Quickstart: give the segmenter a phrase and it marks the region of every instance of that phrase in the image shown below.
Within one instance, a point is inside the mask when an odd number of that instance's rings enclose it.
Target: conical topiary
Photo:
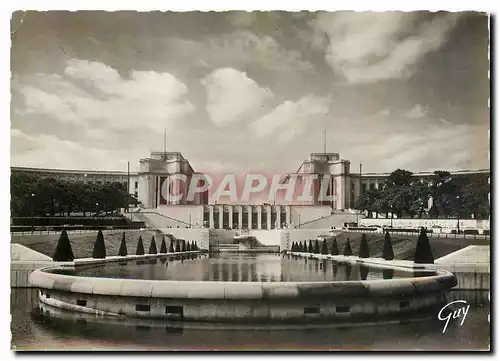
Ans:
[[[188,240],[186,247],[186,251],[189,252],[191,251],[191,245],[189,241]]]
[[[195,250],[198,251],[199,249],[196,241],[195,240],[194,247],[195,245]]]
[[[151,241],[148,253],[151,254],[157,254],[157,249],[155,241],[155,238],[153,234]]]
[[[349,239],[348,237],[344,248],[344,250],[343,255],[346,256],[350,256],[352,255],[352,251]]]
[[[314,248],[313,251],[315,254],[319,254],[320,252],[320,248],[318,240],[316,239],[314,244]]]
[[[143,237],[139,236],[138,242],[136,250],[136,255],[144,255],[144,247],[143,243],[142,238]]]
[[[305,240],[304,239],[303,248],[302,246],[302,251],[305,253],[309,252],[308,251],[307,241]]]
[[[93,250],[92,258],[98,259],[102,259],[106,258],[106,251],[105,247],[104,238],[102,231],[103,230],[99,230],[96,239]]]
[[[127,256],[127,248],[126,243],[125,232],[123,232],[122,237],[122,238],[118,254],[120,256]]]
[[[175,248],[175,251],[176,253],[181,252],[180,240],[177,240]]]
[[[309,253],[313,253],[313,249],[312,240],[309,240],[309,243],[307,251]]]
[[[331,252],[331,255],[339,255],[340,252],[339,251],[338,244],[336,238],[333,239],[333,240]]]
[[[180,245],[181,249],[181,252],[185,252],[186,250],[186,242],[183,238],[181,241],[181,247]]]
[[[172,239],[171,238],[170,243],[168,253],[172,253],[176,252],[174,250],[174,240]]]
[[[419,236],[417,242],[414,259],[414,263],[426,264],[430,264],[434,263],[434,258],[430,244],[429,239],[424,228],[422,228]]]
[[[386,260],[392,260],[394,259],[394,255],[391,237],[388,231],[387,233],[386,231],[384,239],[383,254],[383,258]]]
[[[321,254],[326,255],[328,254],[328,250],[327,243],[326,239],[322,242],[321,253]]]
[[[359,257],[362,258],[369,258],[369,250],[368,243],[366,237],[366,236],[363,232],[360,243]]]
[[[160,253],[167,253],[166,242],[165,244],[165,239],[163,236],[162,239],[160,250]]]
[[[60,236],[55,249],[52,259],[57,262],[69,262],[74,260],[74,256],[69,239],[67,233],[66,229],[63,229]]]

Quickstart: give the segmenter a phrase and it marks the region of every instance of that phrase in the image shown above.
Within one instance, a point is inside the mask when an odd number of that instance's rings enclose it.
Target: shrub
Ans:
[[[186,242],[183,238],[181,241],[181,252],[185,252],[186,250]]]
[[[316,239],[314,244],[314,248],[313,252],[316,254],[319,254],[320,253],[320,249],[318,240]]]
[[[157,254],[157,249],[155,241],[155,238],[153,234],[151,241],[148,254]]]
[[[313,253],[313,249],[312,240],[309,240],[309,243],[307,251],[309,253]]]
[[[122,237],[122,238],[118,254],[120,256],[127,256],[127,248],[126,243],[125,232],[123,232]]]
[[[162,237],[162,240],[160,248],[160,253],[167,253],[167,250],[165,241],[165,237]]]
[[[362,258],[369,258],[369,249],[367,239],[366,240],[366,236],[363,232],[361,239],[359,254],[359,257]]]
[[[335,239],[334,237],[331,251],[331,255],[339,255],[340,252],[339,251],[338,244],[336,238]]]
[[[414,259],[414,263],[434,263],[434,258],[430,244],[429,239],[426,233],[424,228],[422,228],[421,232],[418,238],[415,253]]]
[[[304,243],[302,248],[302,252],[306,253],[308,252],[307,241],[304,240]]]
[[[170,243],[168,253],[174,253],[174,239],[170,239]]]
[[[196,240],[194,243],[195,250],[198,251],[199,250]]]
[[[343,255],[346,256],[351,256],[352,254],[352,249],[351,247],[349,238],[348,237],[344,248],[344,250]]]
[[[392,260],[394,259],[394,255],[391,237],[388,231],[387,233],[386,231],[385,236],[383,250],[383,258],[386,260]]]
[[[326,255],[328,254],[328,250],[327,243],[326,239],[322,242],[321,253],[321,254]]]
[[[177,240],[176,243],[175,250],[176,254],[177,252],[181,252],[180,241],[181,240]]]
[[[188,240],[186,247],[186,251],[189,251],[187,252],[191,251],[191,245],[189,241]]]
[[[144,248],[142,238],[143,237],[139,236],[138,242],[136,250],[136,255],[144,255]]]
[[[96,259],[102,259],[106,258],[106,250],[104,241],[104,237],[101,229],[100,231],[99,229],[94,246],[93,251],[92,257]]]
[[[74,260],[74,256],[69,239],[67,233],[66,229],[63,229],[60,236],[55,249],[52,259],[57,262],[68,262]]]

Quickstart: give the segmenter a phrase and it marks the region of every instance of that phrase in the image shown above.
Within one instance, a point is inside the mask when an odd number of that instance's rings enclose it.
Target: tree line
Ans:
[[[128,194],[127,187],[118,182],[106,184],[87,184],[80,182],[72,182],[59,180],[52,178],[42,178],[35,175],[14,172],[11,176],[11,217],[26,217],[35,216],[39,217],[50,216],[68,216],[76,212],[81,213],[85,216],[94,214],[111,213],[125,207],[129,204],[137,204],[137,200],[132,196]]]
[[[393,215],[399,218],[407,217],[412,218],[463,218],[488,219],[490,212],[489,198],[490,186],[488,180],[488,175],[483,174],[463,175],[454,175],[446,171],[435,171],[431,177],[423,181],[407,170],[397,169],[391,173],[386,182],[378,189],[366,189],[355,202],[355,209],[368,212],[368,217],[383,215],[387,218]],[[429,199],[432,199],[432,206],[428,209]]]

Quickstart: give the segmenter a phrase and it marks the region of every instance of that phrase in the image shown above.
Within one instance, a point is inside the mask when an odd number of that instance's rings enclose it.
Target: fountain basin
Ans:
[[[30,275],[29,282],[39,289],[40,302],[55,308],[91,314],[122,318],[129,317],[190,321],[227,322],[285,321],[317,322],[374,321],[378,319],[438,309],[446,302],[446,292],[458,283],[453,273],[441,270],[433,270],[433,274],[426,276],[376,280],[277,282],[186,281],[88,277],[58,273],[62,267],[47,267],[35,271]]]

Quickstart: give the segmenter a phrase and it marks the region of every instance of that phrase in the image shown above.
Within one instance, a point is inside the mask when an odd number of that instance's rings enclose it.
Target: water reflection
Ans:
[[[265,254],[221,254],[208,258],[195,259],[175,260],[168,262],[163,258],[144,261],[133,261],[126,264],[118,263],[111,263],[94,267],[78,269],[76,275],[95,277],[126,278],[161,280],[186,280],[248,282],[306,281],[345,281],[410,277],[414,275],[412,271],[382,269],[369,267],[365,265],[336,263],[331,260],[322,260],[312,259],[304,260]],[[427,275],[430,273],[426,272],[421,275]]]
[[[467,318],[463,326],[458,322],[451,322],[445,334],[441,333],[443,325],[434,315],[425,315],[402,319],[391,322],[372,323],[364,326],[353,324],[315,325],[239,325],[184,323],[178,321],[138,319],[111,319],[63,311],[46,306],[39,308],[37,298],[37,291],[33,289],[12,289],[11,297],[12,329],[12,343],[14,347],[24,349],[117,349],[121,350],[210,349],[241,349],[247,347],[254,347],[258,349],[283,349],[283,345],[290,349],[348,349],[409,350],[420,349],[443,350],[486,349],[489,344],[489,324],[487,319],[489,312],[487,292],[468,291],[464,292],[449,292],[447,300],[466,299],[471,305]]]

